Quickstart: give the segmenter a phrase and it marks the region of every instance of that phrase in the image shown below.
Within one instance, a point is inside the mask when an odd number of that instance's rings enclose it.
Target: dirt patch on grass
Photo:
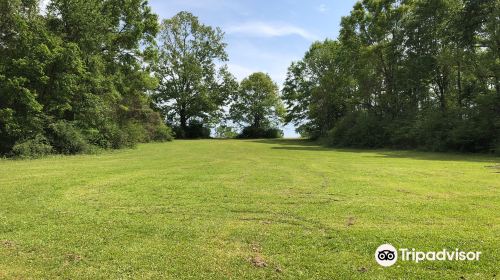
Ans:
[[[64,265],[67,265],[76,263],[80,262],[83,258],[82,256],[76,254],[70,253],[69,253],[64,256]]]
[[[268,266],[267,262],[265,261],[263,257],[258,254],[254,256],[250,259],[250,261],[254,267],[263,268]]]
[[[349,227],[354,225],[356,221],[355,217],[354,217],[350,216],[352,217],[348,217],[346,224],[346,226],[348,226]]]
[[[367,272],[369,270],[365,267],[360,267],[359,269],[358,267],[358,272],[363,273]]]
[[[250,263],[255,267],[259,268],[263,268],[268,266],[268,264],[267,262],[261,254],[261,252],[262,248],[260,244],[256,242],[252,242],[250,245],[250,248],[253,253],[253,255],[250,259]]]
[[[424,197],[424,195],[426,199],[434,199],[434,196],[429,195],[425,195],[421,194],[411,191],[403,189],[398,189],[395,191],[409,195],[419,196],[420,197]]]
[[[14,241],[8,240],[1,240],[0,243],[1,246],[5,248],[14,248],[16,247],[16,243]]]

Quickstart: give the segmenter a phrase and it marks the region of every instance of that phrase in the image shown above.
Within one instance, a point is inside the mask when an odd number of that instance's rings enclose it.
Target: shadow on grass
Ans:
[[[332,152],[359,153],[373,153],[373,155],[367,155],[364,157],[385,158],[407,158],[421,160],[444,161],[456,161],[479,162],[483,162],[490,163],[494,166],[500,162],[500,157],[496,157],[492,155],[483,154],[463,153],[426,152],[422,151],[408,150],[371,149],[367,148],[333,148],[323,145],[319,142],[305,139],[267,139],[263,140],[251,140],[252,142],[276,145],[270,149],[282,150],[305,151],[310,151],[319,152],[317,151]]]

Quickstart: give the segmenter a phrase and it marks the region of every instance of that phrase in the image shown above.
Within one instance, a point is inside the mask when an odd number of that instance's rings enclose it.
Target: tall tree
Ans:
[[[159,62],[156,68],[156,73],[160,83],[154,96],[158,106],[162,109],[167,116],[169,122],[180,126],[182,135],[191,121],[200,121],[206,124],[210,124],[219,118],[223,107],[226,103],[229,95],[236,89],[237,85],[234,78],[228,71],[226,66],[217,67],[228,59],[225,50],[226,45],[223,41],[223,33],[220,28],[214,28],[201,24],[197,17],[188,12],[181,12],[170,19],[164,20],[161,26],[160,39],[161,45],[159,49]]]
[[[494,0],[437,0],[433,1],[415,0],[361,0],[355,4],[350,14],[342,19],[340,34],[337,42],[314,43],[301,61],[291,64],[283,92],[288,111],[288,120],[301,124],[302,132],[311,137],[327,137],[333,145],[415,147],[436,150],[489,151],[500,152],[500,138],[499,49],[499,2]]]
[[[353,61],[344,61],[343,49],[341,44],[337,41],[329,40],[322,42],[314,42],[301,60],[293,63],[289,68],[283,90],[283,94],[282,98],[288,111],[286,118],[286,122],[292,122],[298,127],[298,131],[303,135],[313,138],[319,137],[331,129],[336,121],[344,115],[347,109],[347,97],[350,93],[349,85],[350,81],[350,75],[347,68]]]
[[[233,96],[230,112],[231,119],[238,124],[249,126],[255,129],[263,129],[278,126],[284,117],[284,108],[279,95],[278,86],[272,80],[269,75],[261,72],[257,72],[252,74],[241,82],[238,93]]]
[[[167,136],[168,132],[158,112],[153,110],[148,92],[156,87],[156,81],[149,68],[153,61],[155,39],[158,29],[158,21],[145,0],[49,0],[47,12],[41,15],[38,8],[40,0],[0,0],[0,57],[0,153],[11,153],[15,145],[35,146],[39,142],[50,142],[58,152],[82,152],[89,144],[108,148],[132,145],[138,141],[154,139],[159,135]],[[76,142],[81,144],[79,148],[75,148]]]

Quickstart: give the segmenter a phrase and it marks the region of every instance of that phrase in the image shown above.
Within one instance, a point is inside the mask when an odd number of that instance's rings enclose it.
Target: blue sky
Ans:
[[[286,71],[291,62],[302,58],[313,41],[328,38],[337,38],[341,17],[349,14],[355,0],[320,1],[292,0],[197,0],[149,0],[153,10],[162,19],[171,17],[181,11],[188,11],[199,17],[200,21],[205,24],[219,27],[226,33],[225,40],[229,57],[228,65],[231,72],[240,80],[254,72],[260,71],[268,73],[281,88],[286,76]],[[295,137],[294,127],[285,127],[285,137]]]

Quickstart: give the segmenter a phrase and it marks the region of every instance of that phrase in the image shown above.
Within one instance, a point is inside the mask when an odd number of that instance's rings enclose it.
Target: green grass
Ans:
[[[201,140],[139,145],[138,149],[117,151],[96,155],[53,157],[37,160],[0,160],[0,278],[129,279],[335,279],[368,278],[491,279],[498,276],[500,264],[500,170],[495,157],[378,150],[330,150],[303,141],[291,140],[261,141]],[[425,251],[458,248],[467,251],[482,251],[481,260],[474,262],[399,262],[388,268],[383,268],[374,261],[374,250],[383,243]]]

